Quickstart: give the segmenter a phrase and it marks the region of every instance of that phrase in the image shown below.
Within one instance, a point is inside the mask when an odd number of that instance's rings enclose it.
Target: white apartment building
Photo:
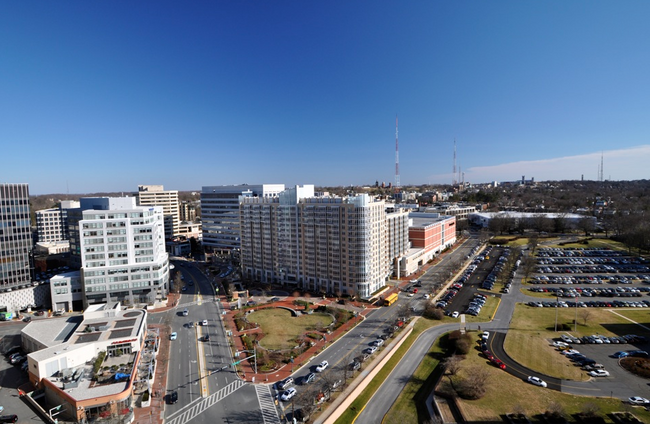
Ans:
[[[161,206],[163,211],[165,236],[166,239],[171,239],[175,237],[179,234],[180,215],[179,214],[179,199],[177,190],[164,190],[164,185],[138,185],[138,204],[141,206]]]
[[[314,197],[314,186],[306,185],[284,191],[276,198],[263,198],[241,197],[241,264],[243,277],[250,280],[290,285],[314,292],[327,292],[345,295],[356,295],[366,299],[383,286],[391,273],[391,264],[388,222],[385,203],[371,198],[366,194],[347,198],[331,197]],[[392,232],[405,238],[394,246],[408,246],[407,229]],[[399,221],[400,212],[393,217],[394,224]]]
[[[203,186],[201,194],[201,214],[203,238],[203,246],[214,251],[231,251],[240,248],[239,213],[240,196],[256,198],[273,198],[286,189],[284,184],[273,184],[251,185],[243,184],[241,185],[215,186]]]
[[[159,206],[147,207],[137,205],[134,197],[122,198],[81,198],[81,208],[70,212],[71,254],[80,264],[84,298],[84,308],[91,304],[106,303],[118,301],[126,305],[141,303],[151,303],[166,296],[169,289],[169,262],[165,247],[163,220],[163,208]],[[67,301],[58,298],[56,303]],[[73,300],[71,295],[69,300],[71,305]]]

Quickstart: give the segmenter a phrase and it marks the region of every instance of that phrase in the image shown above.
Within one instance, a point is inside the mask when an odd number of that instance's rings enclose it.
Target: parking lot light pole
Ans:
[[[559,298],[560,297],[556,296],[556,303],[555,307],[556,311],[555,320],[555,332],[557,332],[558,322],[558,308]]]

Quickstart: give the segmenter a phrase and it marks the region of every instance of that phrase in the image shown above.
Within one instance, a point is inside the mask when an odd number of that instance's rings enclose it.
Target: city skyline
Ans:
[[[140,184],[160,184],[173,190],[197,190],[209,185],[280,183],[337,186],[395,182],[395,117],[399,115],[400,185],[449,184],[454,180],[482,183],[533,178],[537,181],[598,179],[602,157],[604,180],[646,179],[645,165],[650,157],[648,110],[650,89],[646,83],[650,55],[644,47],[650,31],[645,22],[650,3],[592,1],[528,3],[518,2],[415,2],[404,5],[387,2],[312,2],[246,3],[230,2],[178,4],[172,2],[90,3],[76,1],[65,3],[3,3],[0,7],[0,44],[8,64],[0,70],[0,137],[5,161],[0,181],[29,183],[31,194],[136,191]],[[452,175],[454,139],[456,143],[458,176]]]

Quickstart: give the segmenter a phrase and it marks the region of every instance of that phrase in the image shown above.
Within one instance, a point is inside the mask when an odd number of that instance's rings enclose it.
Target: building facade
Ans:
[[[28,184],[9,184],[0,184],[0,290],[9,291],[22,285],[31,284],[33,264],[31,256],[33,243],[30,225],[29,190]]]
[[[179,199],[177,190],[164,190],[164,186],[160,185],[138,185],[138,204],[141,206],[159,206],[163,208],[165,239],[171,239],[178,235],[180,222],[179,215]]]
[[[314,187],[308,185],[287,190],[279,194],[277,198],[251,197],[241,197],[241,264],[243,277],[250,280],[288,285],[310,291],[355,296],[365,299],[384,286],[390,274],[391,264],[385,203],[371,198],[366,194],[347,198],[331,197],[314,197]],[[403,240],[400,244],[404,246],[408,244],[408,240]],[[405,237],[405,231],[398,233]]]
[[[148,207],[136,205],[135,198],[125,197],[123,198],[81,198],[81,208],[70,212],[70,248],[72,257],[80,264],[84,298],[84,309],[90,304],[107,303],[119,301],[127,305],[142,303],[151,303],[166,296],[169,289],[169,262],[165,247],[163,220],[163,208],[159,206]]]
[[[456,243],[456,217],[429,213],[411,212],[409,215],[409,239],[412,247],[397,261],[396,267],[396,274],[402,277],[410,275],[414,273],[429,261],[433,259],[441,252]]]
[[[231,251],[240,248],[239,212],[240,196],[256,198],[274,198],[285,189],[284,184],[275,184],[214,186],[203,186],[201,194],[201,214],[203,238],[203,247],[213,251]]]
[[[69,238],[67,213],[69,209],[79,208],[80,205],[78,201],[71,201],[60,201],[60,207],[41,210],[35,212],[38,242],[47,243],[63,241],[67,241]]]

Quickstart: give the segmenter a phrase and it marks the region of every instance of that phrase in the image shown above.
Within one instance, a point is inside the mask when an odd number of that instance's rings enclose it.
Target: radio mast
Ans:
[[[399,193],[400,189],[400,185],[399,162],[399,154],[398,131],[398,118],[396,114],[396,129],[395,152],[395,190],[394,188],[395,193]]]

